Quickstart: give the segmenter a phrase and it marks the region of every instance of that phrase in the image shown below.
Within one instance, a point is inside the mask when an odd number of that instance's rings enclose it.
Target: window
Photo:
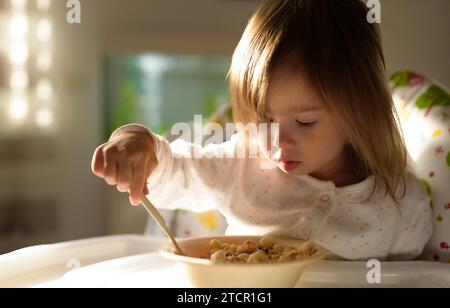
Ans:
[[[200,114],[207,118],[222,104],[228,103],[227,84],[226,77],[231,60],[227,57],[222,57],[194,55],[170,55],[150,53],[140,55],[114,56],[108,57],[106,63],[106,139],[119,126],[132,122],[136,122],[146,125],[155,132],[159,134],[165,134],[169,132],[172,125],[178,122],[192,122],[195,114]]]

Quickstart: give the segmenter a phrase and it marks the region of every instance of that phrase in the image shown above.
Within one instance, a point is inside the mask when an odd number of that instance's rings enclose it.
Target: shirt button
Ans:
[[[321,197],[321,200],[325,202],[330,200],[330,197],[327,193],[323,193]]]

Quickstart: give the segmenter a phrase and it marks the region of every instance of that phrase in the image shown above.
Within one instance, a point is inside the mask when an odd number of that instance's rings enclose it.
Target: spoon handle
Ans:
[[[172,232],[168,226],[167,225],[164,219],[160,214],[159,212],[149,200],[144,196],[141,201],[141,202],[144,207],[148,212],[156,221],[170,239],[172,242],[178,254],[182,255],[186,255],[186,254],[181,248],[178,244]]]

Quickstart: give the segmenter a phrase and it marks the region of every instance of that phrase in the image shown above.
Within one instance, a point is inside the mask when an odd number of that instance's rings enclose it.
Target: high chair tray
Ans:
[[[0,256],[0,287],[171,287],[175,288],[184,287],[190,287],[188,281],[181,276],[178,268],[175,263],[161,257],[157,251],[161,246],[167,243],[165,239],[154,237],[135,235],[124,235],[89,239],[55,244],[30,247]],[[450,264],[417,261],[407,262],[380,262],[380,283],[369,284],[367,279],[368,273],[373,268],[368,268],[365,262],[333,261],[319,261],[307,267],[296,286],[301,287],[450,287]]]

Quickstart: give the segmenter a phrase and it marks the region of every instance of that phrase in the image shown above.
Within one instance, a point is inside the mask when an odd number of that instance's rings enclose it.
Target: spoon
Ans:
[[[152,217],[153,217],[169,238],[173,244],[176,250],[176,253],[180,255],[186,256],[187,255],[179,245],[176,240],[174,235],[170,229],[167,225],[164,219],[159,212],[151,202],[145,197],[143,197],[141,201],[141,202],[144,207]]]

